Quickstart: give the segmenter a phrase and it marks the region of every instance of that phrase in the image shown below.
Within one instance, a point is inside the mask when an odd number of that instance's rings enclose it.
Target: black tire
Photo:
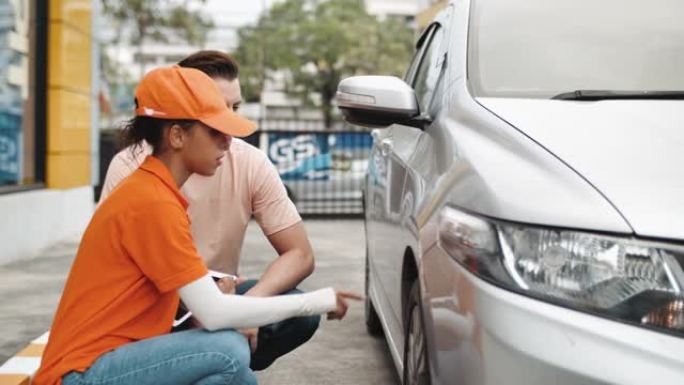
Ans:
[[[369,295],[369,282],[370,276],[368,256],[366,252],[365,265],[365,321],[367,332],[374,337],[379,337],[384,335],[381,322],[377,313],[373,305]]]
[[[430,385],[431,383],[427,350],[427,345],[425,336],[421,302],[419,282],[415,281],[411,288],[407,300],[407,305],[404,334],[404,340],[403,385]]]

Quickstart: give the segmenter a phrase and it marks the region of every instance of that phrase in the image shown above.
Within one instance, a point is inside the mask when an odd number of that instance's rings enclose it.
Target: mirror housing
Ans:
[[[421,128],[425,126],[427,119],[419,116],[419,109],[414,90],[401,79],[391,76],[355,76],[343,80],[339,83],[336,95],[337,104],[345,120],[350,123],[370,127],[386,127],[395,123],[408,125]]]

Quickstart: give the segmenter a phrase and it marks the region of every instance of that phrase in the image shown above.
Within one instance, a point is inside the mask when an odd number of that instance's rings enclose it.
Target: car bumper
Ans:
[[[445,277],[443,262],[439,279],[448,278],[449,285],[438,285],[429,275],[431,269],[426,269],[424,304],[428,305],[426,321],[434,379],[433,383],[442,384],[655,384],[684,384],[684,339],[617,322],[552,305],[498,288],[478,278],[449,258],[450,277]]]

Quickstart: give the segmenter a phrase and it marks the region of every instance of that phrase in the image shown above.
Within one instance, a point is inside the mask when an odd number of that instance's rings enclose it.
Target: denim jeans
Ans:
[[[321,316],[317,315],[309,316],[295,317],[261,327],[259,329],[257,341],[257,351],[251,355],[250,364],[250,368],[257,371],[266,369],[269,366],[278,358],[292,351],[312,338],[319,325]],[[236,288],[236,294],[243,294],[253,287],[259,281],[255,280],[248,280]],[[285,295],[302,293],[299,289],[294,289],[285,293]]]
[[[249,369],[250,351],[246,339],[236,331],[229,329],[212,332],[200,329],[193,329],[164,335],[127,344],[100,356],[91,367],[84,372],[71,372],[63,377],[63,385],[160,385],[253,385],[257,383],[254,373]]]
[[[269,366],[278,358],[292,351],[306,342],[313,336],[319,325],[320,321],[320,315],[295,317],[261,327],[259,329],[257,341],[257,351],[251,355],[250,364],[250,368],[257,371],[266,369]],[[241,295],[245,293],[258,283],[258,280],[249,280],[236,287],[236,293]],[[186,323],[173,331],[188,330],[188,323]],[[296,288],[283,294],[297,294],[302,292]]]

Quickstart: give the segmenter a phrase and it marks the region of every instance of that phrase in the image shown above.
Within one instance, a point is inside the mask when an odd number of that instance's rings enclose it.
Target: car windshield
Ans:
[[[640,91],[684,91],[684,0],[474,0],[470,24],[468,63],[468,74],[471,90],[475,96],[545,98],[579,90],[599,90],[614,93]]]

